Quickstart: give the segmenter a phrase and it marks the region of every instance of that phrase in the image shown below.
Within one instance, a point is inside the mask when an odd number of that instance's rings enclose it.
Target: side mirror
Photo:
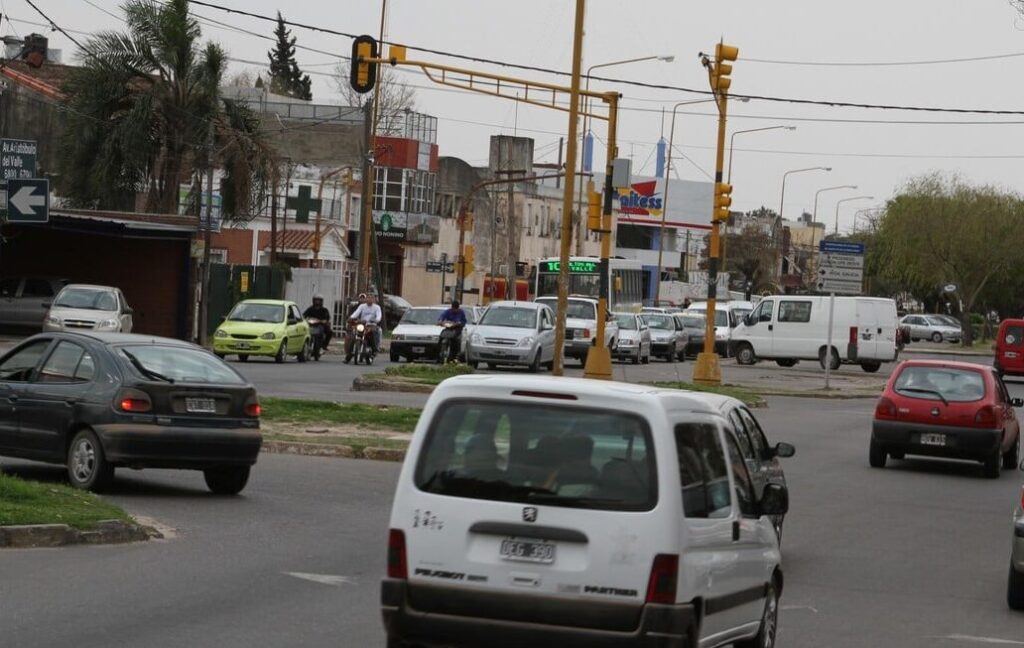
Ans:
[[[789,505],[789,498],[787,488],[781,484],[769,483],[765,487],[762,497],[759,503],[759,511],[762,516],[781,516],[788,513]]]
[[[746,326],[753,326],[757,323],[753,316],[753,314],[747,314],[749,315],[745,316],[743,321]]]
[[[1024,398],[1011,398],[1011,405],[1016,408],[1024,407]]]
[[[289,317],[287,321],[288,325],[293,325],[298,324],[299,320],[295,318],[291,317]]]
[[[777,444],[774,448],[770,449],[770,453],[773,457],[788,458],[795,456],[796,450],[792,444],[782,442]]]
[[[549,322],[544,322],[542,325],[542,330],[553,330],[554,326]]]

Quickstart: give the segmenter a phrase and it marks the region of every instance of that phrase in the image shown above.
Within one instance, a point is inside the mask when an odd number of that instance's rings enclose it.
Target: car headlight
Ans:
[[[115,329],[119,327],[119,321],[115,319],[107,319],[99,322],[98,328],[103,329]]]
[[[630,339],[620,339],[617,345],[624,347],[631,347],[637,345],[637,341]]]
[[[49,324],[57,326],[60,326],[62,322],[60,318],[55,316],[50,316],[47,320]]]
[[[276,336],[274,332],[266,332],[260,336],[260,339],[267,340],[273,340],[277,337]]]
[[[483,344],[484,340],[480,334],[474,333],[470,336],[470,342],[473,344]]]
[[[218,329],[214,334],[215,338],[225,338],[229,337],[228,333],[222,329]]]
[[[522,347],[527,347],[531,346],[534,342],[534,338],[529,336],[520,340],[517,346]]]

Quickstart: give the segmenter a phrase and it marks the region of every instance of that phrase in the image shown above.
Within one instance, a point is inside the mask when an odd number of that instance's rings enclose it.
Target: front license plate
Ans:
[[[946,444],[946,436],[943,434],[927,433],[923,433],[920,438],[920,442],[922,445],[945,446]]]
[[[507,539],[502,541],[500,548],[500,555],[503,560],[548,564],[553,563],[555,554],[555,545],[542,542]]]
[[[251,345],[247,342],[239,342],[235,344],[235,348],[238,349],[249,349]]]
[[[216,413],[215,400],[208,398],[186,398],[186,410],[190,413]]]
[[[421,354],[425,352],[425,347],[413,347],[412,350],[413,353]]]

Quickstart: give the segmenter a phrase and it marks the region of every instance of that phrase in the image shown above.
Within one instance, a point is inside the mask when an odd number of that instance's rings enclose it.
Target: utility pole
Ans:
[[[363,110],[364,126],[362,172],[362,191],[361,220],[359,240],[359,265],[356,282],[356,292],[362,291],[368,283],[370,263],[370,231],[373,226],[372,218],[373,196],[373,159],[374,155],[373,142],[373,100],[369,99],[364,103]]]
[[[278,198],[280,168],[276,161],[272,179],[271,212],[270,254],[270,266],[275,265],[277,260],[277,220]],[[258,256],[256,261],[258,262]]]
[[[212,207],[213,197],[212,193],[213,177],[213,128],[212,123],[208,125],[209,130],[207,146],[206,192],[206,219],[204,229],[204,245],[201,277],[200,324],[199,337],[201,346],[206,346],[208,339],[208,318],[210,279],[210,255],[212,220]]]

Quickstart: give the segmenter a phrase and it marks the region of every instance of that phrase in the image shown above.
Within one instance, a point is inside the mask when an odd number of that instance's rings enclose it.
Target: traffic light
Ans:
[[[463,248],[463,258],[462,260],[463,266],[462,276],[465,276],[473,272],[475,268],[474,264],[475,256],[475,249],[473,245],[466,243]]]
[[[714,209],[714,221],[719,222],[728,220],[730,213],[732,185],[720,182],[715,184]]]
[[[602,194],[593,190],[593,183],[590,183],[590,189],[588,193],[589,202],[587,208],[587,226],[590,231],[602,231],[602,206],[601,202]]]
[[[711,85],[713,90],[722,93],[727,93],[731,85],[731,79],[729,76],[732,71],[732,66],[727,62],[733,62],[737,60],[739,51],[737,47],[720,43],[716,45],[715,56],[715,62],[711,74]]]
[[[364,61],[378,58],[379,54],[377,41],[370,35],[360,35],[353,40],[350,68],[350,85],[358,93],[363,94],[372,90],[375,84],[377,75],[377,63]]]

